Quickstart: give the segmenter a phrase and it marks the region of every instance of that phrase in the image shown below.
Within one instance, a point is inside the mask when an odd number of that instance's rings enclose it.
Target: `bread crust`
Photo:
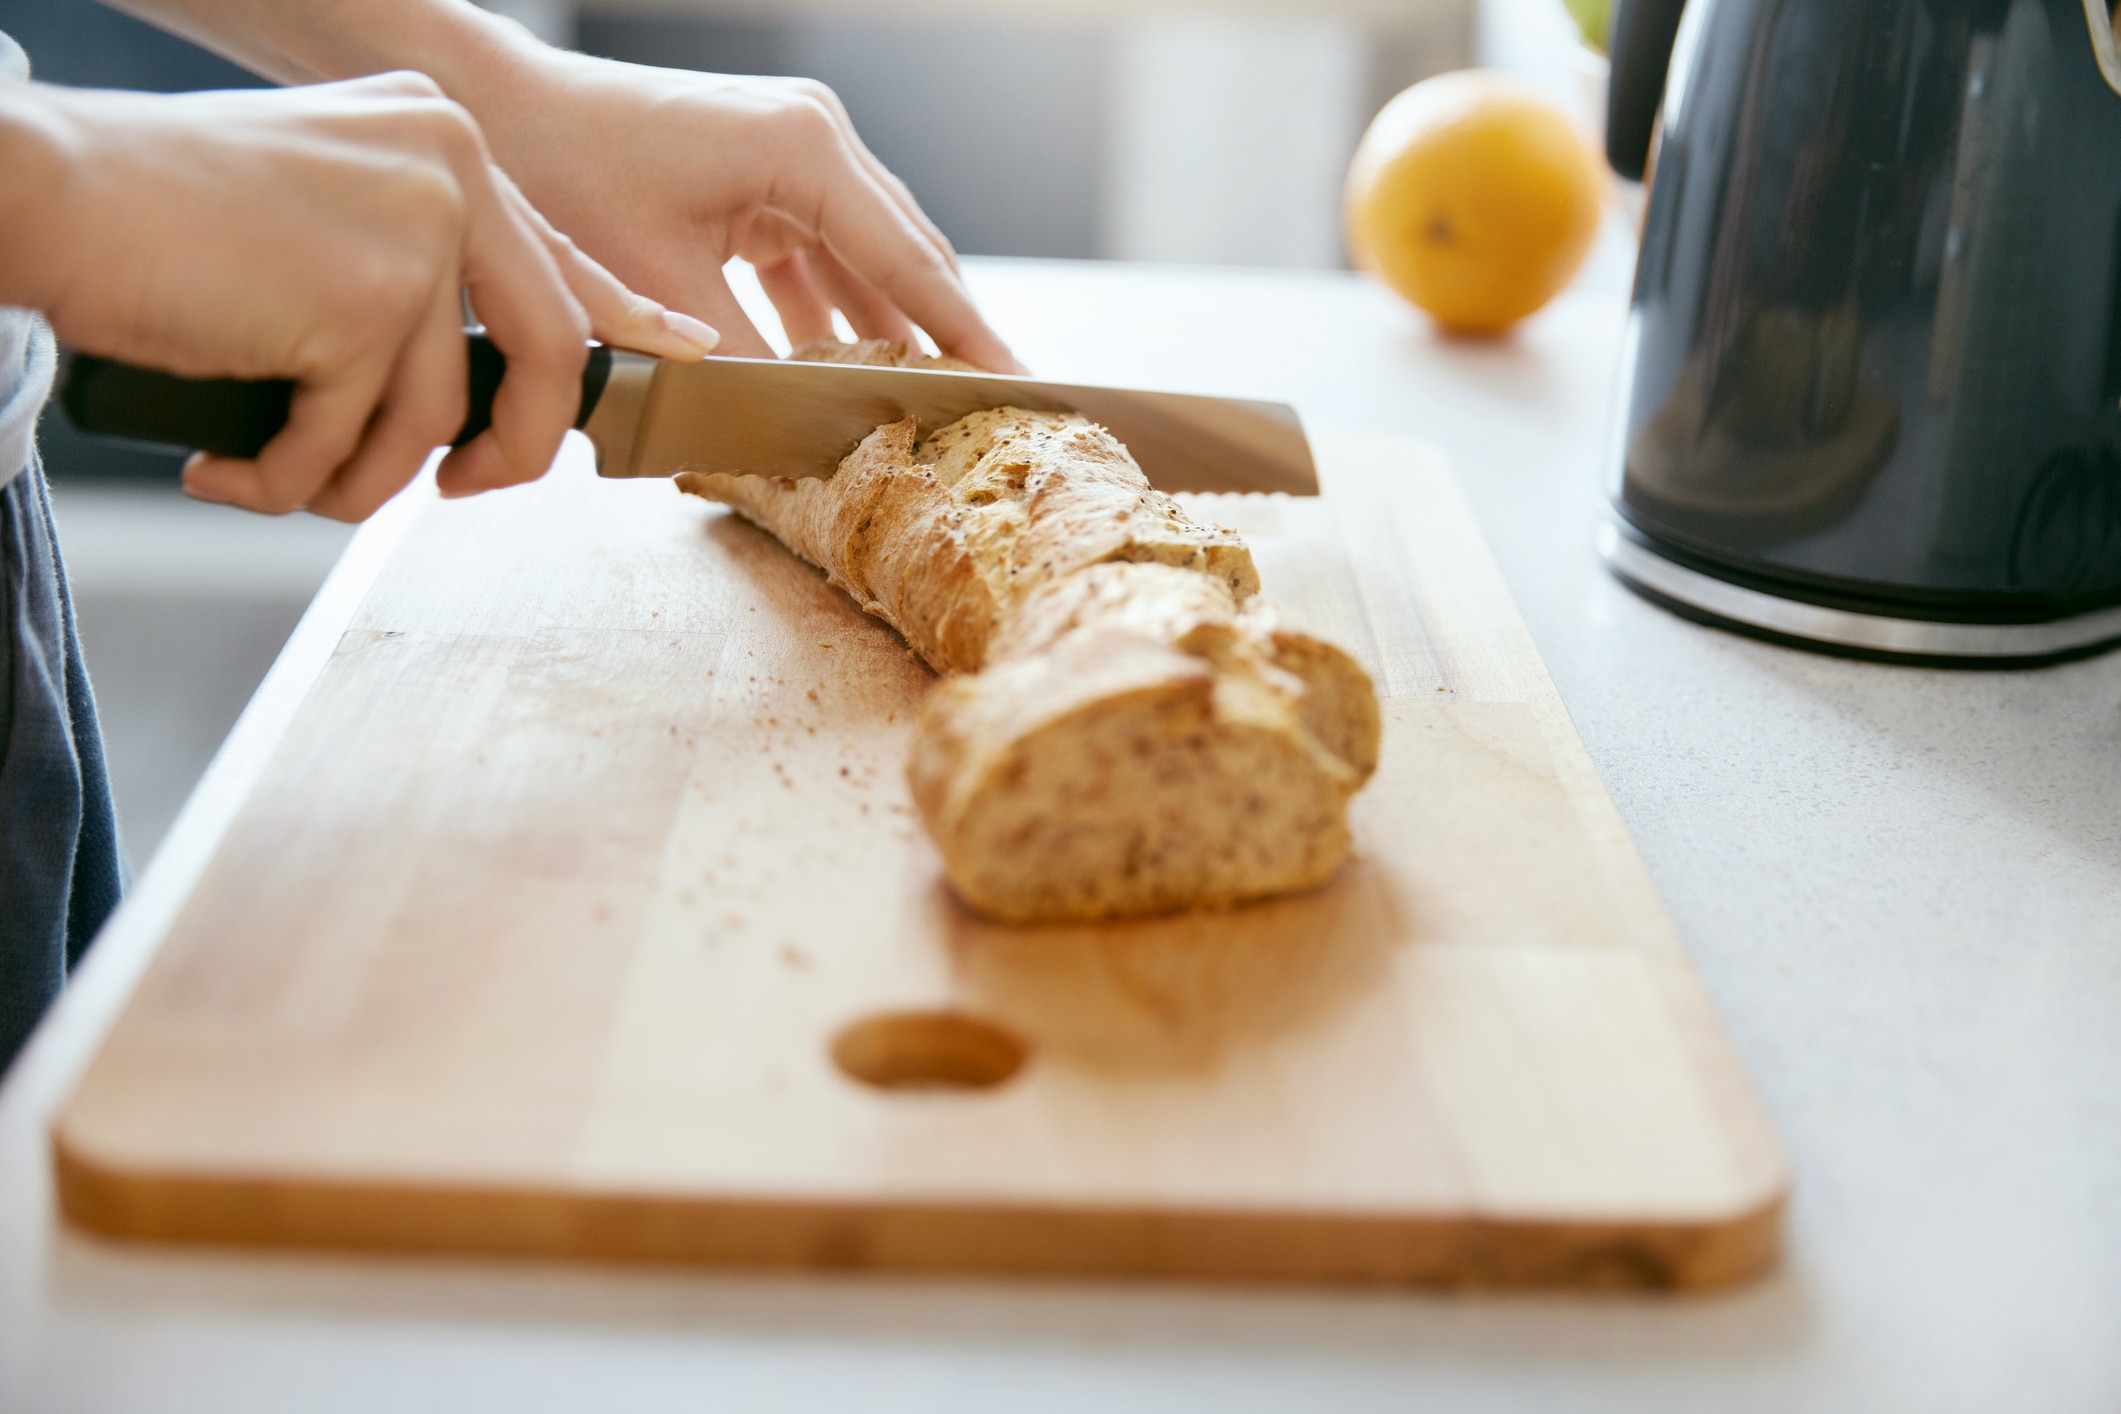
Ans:
[[[1213,578],[1241,598],[1256,592],[1259,580],[1248,550],[1234,532],[1193,522],[1170,497],[1152,489],[1131,456],[1108,432],[1080,417],[1007,408],[970,414],[917,446],[913,420],[879,426],[829,478],[788,478],[685,472],[674,478],[681,490],[728,504],[819,568],[869,612],[893,624],[938,673],[975,672],[985,666],[987,640],[1041,585],[1114,560],[1177,566]]]
[[[971,414],[919,443],[911,419],[878,427],[831,477],[800,480],[683,472],[681,489],[729,505],[819,568],[946,678],[924,702],[907,768],[914,799],[959,896],[978,911],[1011,922],[1083,921],[1245,901],[1317,885],[1331,875],[1347,851],[1346,803],[1375,770],[1381,722],[1369,676],[1348,653],[1291,625],[1263,598],[1249,551],[1235,532],[1194,522],[1174,500],[1152,489],[1126,449],[1101,428],[1077,416],[1006,408]]]
[[[727,504],[817,567],[867,611],[898,629],[922,658],[939,673],[976,672],[985,662],[986,644],[1000,622],[1000,608],[967,543],[960,515],[931,469],[914,461],[915,422],[910,419],[877,427],[829,478],[800,479],[683,472],[674,479],[681,490]]]
[[[1366,672],[1338,647],[1282,626],[1260,599],[1243,603],[1211,577],[1163,564],[1106,563],[1050,583],[1026,603],[992,644],[987,670],[941,683],[924,703],[907,772],[916,802],[961,895],[983,913],[1012,922],[1100,919],[1245,901],[1315,886],[1330,876],[1348,849],[1345,803],[1376,768],[1378,711]],[[1329,705],[1343,712],[1321,733],[1310,724]]]
[[[849,343],[832,336],[825,336],[796,347],[788,357],[793,361],[837,363],[875,366],[927,368],[949,371],[980,372],[975,365],[953,356],[928,354],[917,346],[902,340],[868,339]]]

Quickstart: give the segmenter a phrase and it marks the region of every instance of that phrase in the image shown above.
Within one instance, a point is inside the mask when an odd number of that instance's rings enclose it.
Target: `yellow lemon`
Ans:
[[[1534,90],[1496,73],[1467,69],[1426,80],[1400,93],[1372,121],[1351,165],[1346,192],[1346,224],[1352,258],[1449,329],[1470,333],[1496,333],[1541,308],[1572,279],[1593,242],[1600,219],[1602,180],[1598,159],[1570,119]]]

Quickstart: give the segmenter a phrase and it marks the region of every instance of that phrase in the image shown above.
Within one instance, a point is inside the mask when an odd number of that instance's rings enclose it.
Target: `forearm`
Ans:
[[[61,296],[69,276],[62,257],[71,244],[56,227],[63,221],[72,183],[69,158],[71,141],[64,112],[64,92],[28,82],[0,82],[0,305],[47,309]]]
[[[104,0],[109,4],[188,38],[268,78],[287,84],[327,81],[403,69],[422,71],[468,107],[501,74],[544,48],[518,25],[479,9],[468,0]]]

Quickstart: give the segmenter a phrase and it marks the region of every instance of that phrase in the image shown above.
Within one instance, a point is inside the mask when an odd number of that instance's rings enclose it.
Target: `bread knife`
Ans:
[[[1295,410],[1284,403],[1051,382],[1022,376],[723,357],[680,363],[593,344],[583,375],[577,426],[595,446],[598,472],[605,477],[667,477],[681,471],[745,473],[796,478],[829,475],[874,427],[912,415],[927,432],[974,411],[1004,406],[1078,413],[1104,426],[1130,450],[1154,486],[1166,491],[1318,493],[1311,449]],[[238,457],[255,456],[286,422],[294,385],[286,380],[189,379],[75,351],[65,358],[57,399],[75,426],[88,433]],[[454,445],[461,445],[489,427],[493,397],[505,370],[505,357],[483,334],[469,336],[469,411]]]

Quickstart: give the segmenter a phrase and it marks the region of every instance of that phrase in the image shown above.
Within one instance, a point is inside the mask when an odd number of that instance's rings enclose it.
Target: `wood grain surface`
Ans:
[[[660,483],[599,483],[577,445],[534,487],[426,508],[382,573],[53,1132],[62,1209],[87,1229],[127,1237],[799,1265],[1396,1282],[1716,1286],[1762,1271],[1775,1258],[1786,1174],[1777,1144],[1445,466],[1407,442],[1322,441],[1326,497],[1189,497],[1251,541],[1268,592],[1365,661],[1387,702],[1384,765],[1356,806],[1357,857],[1322,891],[1247,909],[1086,929],[990,926],[955,904],[913,816],[900,768],[927,674],[898,640],[761,533]]]

